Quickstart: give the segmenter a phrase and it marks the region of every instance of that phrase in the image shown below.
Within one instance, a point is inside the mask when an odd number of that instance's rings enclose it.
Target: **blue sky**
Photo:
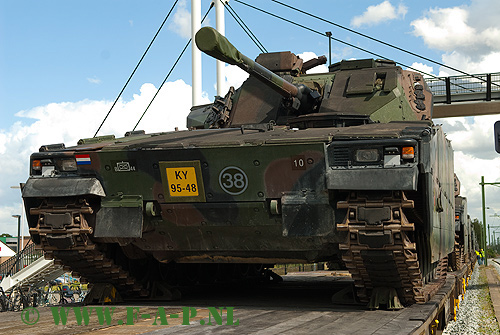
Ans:
[[[10,216],[20,211],[19,191],[9,188],[27,180],[29,155],[43,144],[63,142],[73,146],[79,138],[92,136],[174,2],[157,0],[43,1],[28,0],[23,1],[4,1],[0,4],[0,168],[4,173],[0,186],[0,232],[16,233],[16,221]],[[461,69],[470,73],[500,72],[500,7],[495,0],[451,1],[335,1],[319,0],[310,2],[282,0],[290,5],[426,57]],[[178,4],[100,134],[112,133],[119,136],[132,129],[187,41],[189,33],[190,1],[180,0]],[[438,120],[453,141],[456,152],[456,168],[470,202],[470,212],[473,217],[479,217],[480,191],[478,184],[481,175],[485,175],[487,182],[497,181],[500,162],[494,150],[491,127],[497,116]],[[326,38],[274,18],[231,0],[230,4],[269,51],[290,51],[302,55],[328,55],[328,42]],[[183,127],[191,102],[191,53],[189,48],[139,127],[149,132]],[[293,11],[269,0],[244,0],[253,5],[321,32],[331,31],[334,37],[407,65],[412,65],[437,75],[454,74],[451,71]],[[226,11],[226,37],[247,56],[255,58],[260,52]],[[215,62],[203,55],[203,101],[209,103],[215,94]],[[376,57],[333,41],[332,46],[332,60]],[[492,213],[500,212],[499,193],[491,186],[487,193],[487,201]],[[227,85],[240,83],[246,77],[239,69],[227,67]],[[205,24],[215,26],[215,10],[211,11]],[[202,15],[207,11],[210,1],[202,0]]]
[[[6,121],[12,123],[15,112],[50,103],[68,101],[114,99],[147,46],[174,1],[109,1],[29,1],[2,3],[1,20],[1,64],[2,86],[0,98],[2,110],[14,111]],[[308,50],[325,55],[328,51],[327,39],[266,15],[233,1],[231,5],[243,19],[269,51],[291,50],[298,54]],[[170,18],[123,97],[129,100],[144,82],[160,83],[187,41],[172,29],[173,20]],[[439,60],[441,53],[426,48],[422,40],[411,34],[407,24],[420,16],[425,8],[421,6],[401,17],[374,25],[362,25],[359,30],[386,41]],[[312,19],[270,1],[252,1],[252,4],[322,32],[329,30],[333,32],[333,36],[389,57],[396,56],[403,63],[412,64],[415,59],[347,32]],[[347,5],[340,1],[333,6],[327,1],[318,1],[316,6],[307,9],[312,13],[349,27],[352,19],[361,14],[372,1],[357,1]],[[226,14],[227,36],[245,53],[253,57],[260,52],[236,24],[230,15]],[[333,41],[334,58],[372,58],[368,54],[357,51]],[[172,79],[181,78],[190,84],[190,54],[186,53]],[[213,95],[211,77],[207,72],[204,89]],[[210,2],[206,0],[202,2],[202,13],[206,11]],[[207,21],[213,25],[215,21],[213,10]],[[190,11],[190,2],[184,2],[186,10]],[[288,1],[300,8],[300,1]],[[209,67],[212,62],[208,59],[203,60]],[[183,0],[177,7],[182,9]]]

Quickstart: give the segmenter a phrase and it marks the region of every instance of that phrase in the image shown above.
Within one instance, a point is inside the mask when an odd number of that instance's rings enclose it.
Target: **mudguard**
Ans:
[[[105,192],[99,180],[95,178],[86,178],[78,177],[70,178],[46,177],[36,178],[30,177],[22,189],[22,198],[34,198],[41,197],[45,198],[50,197],[62,197],[86,195],[96,195],[102,197],[106,196]]]

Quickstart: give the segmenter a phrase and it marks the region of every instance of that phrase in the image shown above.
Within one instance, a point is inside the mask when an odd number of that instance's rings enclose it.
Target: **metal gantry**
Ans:
[[[497,114],[500,107],[500,73],[489,73],[487,74],[478,74],[430,78],[426,78],[426,82],[433,94],[433,100],[434,104],[433,113],[433,118]]]
[[[481,183],[478,183],[481,185],[482,191],[482,204],[483,224],[483,242],[482,249],[486,251],[486,237],[487,239],[486,232],[486,212],[485,199],[485,195],[484,186],[487,185],[500,185],[500,182],[489,183],[485,183],[484,180],[484,176],[481,176]],[[487,261],[487,257],[485,257],[485,265],[488,265]]]
[[[489,73],[487,74],[478,74],[430,78],[426,78],[426,82],[433,93],[434,99],[434,103],[443,103],[450,104],[454,102],[488,101],[500,99],[500,73]]]

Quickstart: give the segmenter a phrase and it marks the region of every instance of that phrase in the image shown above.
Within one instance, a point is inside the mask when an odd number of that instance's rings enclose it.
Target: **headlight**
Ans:
[[[59,166],[60,170],[65,172],[70,171],[76,171],[77,169],[77,167],[76,160],[72,158],[70,159],[65,159],[61,160]]]
[[[355,160],[358,162],[378,162],[380,159],[379,151],[376,149],[358,149],[357,151],[356,149]]]

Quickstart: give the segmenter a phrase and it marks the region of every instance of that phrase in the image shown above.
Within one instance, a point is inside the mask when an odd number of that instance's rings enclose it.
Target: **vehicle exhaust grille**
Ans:
[[[333,149],[331,152],[331,156],[330,166],[343,166],[347,167],[349,165],[350,157],[349,153],[349,149],[345,147],[333,147]]]

